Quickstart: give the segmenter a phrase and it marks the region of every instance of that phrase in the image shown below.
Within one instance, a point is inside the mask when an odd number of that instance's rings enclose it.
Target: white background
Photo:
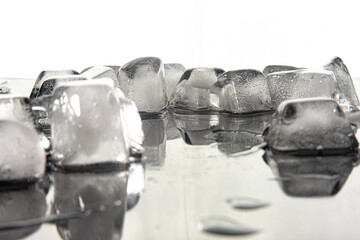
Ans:
[[[335,56],[340,56],[348,67],[353,77],[360,77],[360,48],[360,16],[357,1],[317,1],[313,0],[293,1],[278,0],[274,1],[257,0],[247,1],[208,1],[202,0],[164,1],[160,0],[142,1],[14,1],[0,2],[0,21],[1,25],[0,50],[0,77],[29,77],[36,78],[40,71],[46,69],[61,69],[70,68],[80,71],[87,66],[108,64],[121,65],[135,58],[145,56],[158,56],[165,62],[179,62],[188,68],[197,66],[212,67],[221,67],[227,70],[253,68],[261,70],[268,64],[283,64],[315,68],[323,65]]]

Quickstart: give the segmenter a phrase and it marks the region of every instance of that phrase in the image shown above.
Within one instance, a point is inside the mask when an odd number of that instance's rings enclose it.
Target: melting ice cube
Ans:
[[[30,98],[31,100],[37,96],[40,88],[44,81],[49,78],[52,77],[66,75],[76,75],[79,73],[73,70],[47,70],[41,72],[36,80],[30,96]]]
[[[52,123],[51,127],[53,154],[54,159],[60,161],[59,164],[66,165],[74,165],[91,164],[107,162],[127,162],[129,153],[125,142],[121,112],[121,103],[117,92],[114,88],[111,80],[100,79],[102,80],[81,81],[70,82],[57,87],[52,98]]]
[[[276,114],[270,126],[264,133],[266,141],[270,149],[282,152],[291,152],[299,154],[315,154],[319,152],[326,153],[340,153],[357,151],[358,143],[354,135],[355,131],[353,126],[347,120],[344,113],[337,103],[333,99],[319,98],[309,98],[311,99],[293,100],[285,101],[280,105]]]
[[[190,69],[184,72],[174,91],[170,100],[170,104],[172,107],[181,108],[189,110],[211,110],[210,91],[211,86],[218,82],[217,78],[220,74],[224,72],[222,69],[208,68],[193,68],[195,69]]]
[[[359,101],[354,87],[352,79],[348,70],[346,66],[343,61],[339,57],[335,57],[331,62],[324,66],[324,68],[332,72],[335,76],[338,88],[339,88],[339,92],[340,98],[339,103],[348,110],[358,110],[359,105]]]
[[[153,57],[144,57],[133,60],[121,67],[118,76],[120,88],[123,92],[125,96],[134,101],[140,112],[157,113],[164,109],[167,105],[166,90],[164,80],[164,67],[162,62],[159,58]]]
[[[275,72],[267,76],[268,85],[270,92],[273,107],[277,108],[281,102],[292,99],[303,98],[321,97],[332,98],[337,100],[338,96],[338,89],[337,85],[336,80],[333,73],[329,71],[325,70],[310,70],[303,69],[299,70],[278,72]]]
[[[271,109],[271,100],[266,78],[262,73],[256,70],[247,69],[243,70],[229,71],[222,74],[218,77],[218,81],[212,88],[212,92],[218,95],[219,101],[219,109],[225,111],[235,113],[249,113],[263,111],[267,111]]]
[[[175,88],[181,77],[185,71],[186,70],[184,66],[180,64],[176,63],[171,63],[173,64],[164,64],[165,73],[165,77],[166,93],[169,100],[171,96]]]

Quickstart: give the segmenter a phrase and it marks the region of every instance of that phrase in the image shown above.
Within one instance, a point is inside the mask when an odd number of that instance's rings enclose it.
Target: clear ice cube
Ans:
[[[289,71],[303,69],[305,68],[300,68],[291,66],[283,65],[269,65],[264,68],[263,73],[266,77],[270,74],[277,72]]]
[[[70,166],[73,165],[84,165],[108,162],[119,162],[126,163],[129,155],[126,142],[125,143],[120,100],[118,94],[113,85],[111,80],[102,79],[98,80],[69,82],[56,88],[52,100],[51,129],[53,158],[58,161],[58,164]]]
[[[44,150],[41,145],[40,138],[37,132],[32,126],[28,126],[18,121],[4,120],[0,120],[0,150],[1,154],[0,159],[0,181],[9,181],[23,179],[36,179],[42,177],[45,172],[46,159]]]
[[[239,70],[225,72],[218,77],[218,82],[212,88],[212,92],[218,96],[219,101],[218,106],[220,110],[235,113],[249,113],[267,111],[271,109],[271,100],[266,78],[260,71],[249,69]]]
[[[266,150],[265,159],[272,170],[282,189],[287,195],[298,197],[310,197],[331,196],[337,194],[341,189],[345,183],[353,168],[355,160],[356,162],[358,157],[353,155],[335,156],[294,156],[286,154],[275,154]]]
[[[30,100],[31,100],[37,96],[40,88],[44,81],[49,78],[52,77],[66,75],[78,75],[78,72],[77,72],[73,70],[45,70],[40,73],[36,80],[30,96]]]
[[[180,108],[197,111],[198,110],[211,110],[210,90],[211,86],[218,82],[217,78],[220,74],[224,72],[222,69],[214,68],[193,68],[195,69],[190,69],[184,72],[173,93],[169,103],[172,107],[176,108]]]
[[[140,112],[157,113],[166,108],[167,104],[166,89],[164,79],[164,67],[161,59],[154,57],[144,57],[133,60],[121,67],[118,76],[120,89],[122,90],[126,97],[134,101],[137,107]]]
[[[345,107],[345,109],[350,111],[354,110],[358,110],[359,105],[359,101],[354,87],[352,79],[348,70],[341,58],[337,57],[335,57],[331,62],[324,66],[325,69],[331,71],[335,76],[338,88],[339,88],[339,98],[340,96],[339,102],[342,107]]]
[[[302,69],[300,70],[289,71],[279,72],[275,72],[267,76],[268,85],[270,92],[273,107],[276,108],[278,107],[280,103],[286,100],[302,98],[322,97],[331,98],[337,100],[338,98],[338,89],[336,81],[334,75],[331,71],[323,70],[312,70]]]
[[[186,70],[184,66],[178,63],[174,63],[170,64],[164,64],[165,73],[165,77],[164,77],[166,88],[166,93],[169,100],[175,88],[181,77],[185,71]]]
[[[310,98],[312,99],[292,100],[284,102],[280,105],[276,114],[270,126],[264,133],[267,144],[270,149],[282,152],[287,152],[299,154],[316,154],[320,152],[330,154],[357,151],[358,143],[354,135],[356,129],[347,120],[343,111],[335,101],[331,99],[321,98]]]

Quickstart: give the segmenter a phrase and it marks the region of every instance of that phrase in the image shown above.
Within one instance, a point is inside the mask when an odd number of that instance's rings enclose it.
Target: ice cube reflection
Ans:
[[[316,197],[331,196],[337,194],[341,189],[345,183],[353,168],[358,159],[358,155],[330,156],[294,156],[286,154],[274,153],[268,150],[264,156],[264,159],[272,170],[275,177],[278,181],[281,188],[286,195],[297,197]]]
[[[69,173],[59,172],[54,173],[54,191],[55,199],[53,207],[54,214],[58,214],[76,212],[83,212],[86,214],[81,218],[73,218],[65,219],[57,223],[57,228],[60,235],[64,240],[77,239],[121,239],[123,225],[126,208],[127,185],[128,175],[127,171],[115,171],[111,172],[94,173],[78,172]],[[92,208],[97,208],[99,211],[91,211]]]

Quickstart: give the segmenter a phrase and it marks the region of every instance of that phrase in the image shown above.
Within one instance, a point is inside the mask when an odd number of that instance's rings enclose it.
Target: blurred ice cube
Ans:
[[[165,73],[165,77],[166,93],[169,100],[175,88],[181,77],[185,71],[186,70],[184,66],[178,63],[174,63],[170,64],[164,64]]]
[[[167,105],[166,89],[164,81],[164,67],[161,59],[154,57],[144,57],[133,60],[121,67],[118,76],[120,88],[123,92],[125,96],[134,101],[140,112],[157,113],[164,109]]]
[[[305,68],[300,68],[291,66],[281,65],[269,65],[264,68],[263,73],[266,77],[270,74],[277,72],[289,71],[303,69]]]
[[[286,152],[297,154],[315,154],[319,153],[328,154],[337,154],[347,152],[353,152],[357,151],[358,143],[354,135],[356,130],[347,120],[343,111],[335,101],[331,99],[321,98],[309,98],[311,99],[293,100],[285,101],[280,105],[276,114],[269,128],[264,132],[265,138],[269,148],[275,151]]]
[[[114,81],[114,86],[119,86],[117,75],[113,68],[105,66],[95,66],[84,69],[81,73],[81,75],[89,79],[93,79],[108,78]]]
[[[194,111],[199,110],[211,110],[210,91],[211,86],[218,82],[217,78],[220,74],[224,72],[222,69],[208,68],[195,68],[193,69],[189,69],[185,71],[177,85],[174,91],[170,100],[170,106],[177,108],[181,108]]]
[[[9,94],[11,90],[9,86],[8,81],[3,81],[5,82],[0,83],[0,94]]]
[[[245,70],[238,70],[225,72],[218,77],[218,82],[212,88],[212,92],[216,95],[218,95],[219,101],[218,106],[220,110],[235,113],[249,113],[267,111],[271,109],[271,100],[266,78],[261,72],[256,70],[247,69]]]
[[[25,97],[21,97],[10,95],[0,95],[0,119],[3,120],[7,120],[18,121],[32,126],[33,122],[31,108],[29,99]]]
[[[121,103],[117,92],[114,88],[111,80],[100,79],[102,80],[81,81],[70,82],[57,87],[52,98],[52,121],[51,130],[52,136],[53,158],[59,162],[58,164],[70,166],[71,165],[83,165],[110,162],[127,162],[129,153],[125,142],[121,112]]]
[[[354,87],[352,79],[348,70],[341,58],[337,57],[335,57],[331,62],[324,66],[324,68],[332,72],[335,76],[336,80],[339,90],[340,99],[339,102],[342,107],[345,107],[345,109],[350,111],[354,110],[358,110],[359,105],[359,101]]]
[[[268,75],[267,78],[269,88],[273,107],[277,108],[281,102],[292,99],[303,98],[322,97],[331,98],[337,100],[338,96],[338,89],[336,81],[334,75],[331,71],[323,70],[310,70],[302,69],[293,71],[275,72]]]
[[[79,73],[73,70],[46,70],[41,72],[36,80],[30,96],[30,100],[36,97],[41,86],[45,80],[51,77],[59,76],[64,75],[76,75]]]
[[[1,154],[0,159],[0,181],[7,181],[23,179],[36,179],[43,176],[45,172],[45,167],[46,161],[44,149],[42,148],[39,135],[32,126],[26,126],[25,124],[18,121],[4,120],[0,120],[0,150]]]
[[[127,188],[127,210],[134,208],[140,199],[141,196],[144,189],[145,179],[145,170],[144,165],[141,161],[136,163],[131,163],[129,168],[129,172]]]

